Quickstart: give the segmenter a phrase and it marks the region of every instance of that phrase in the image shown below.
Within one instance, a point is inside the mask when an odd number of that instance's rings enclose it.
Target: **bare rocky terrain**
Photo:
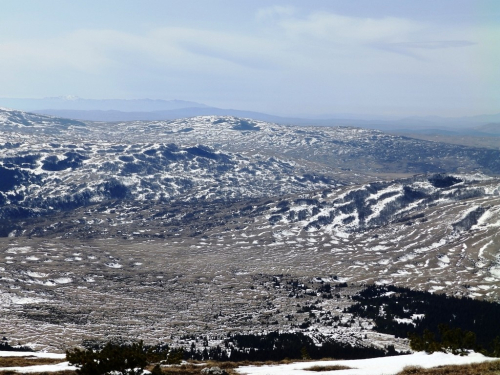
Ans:
[[[14,342],[58,351],[87,339],[105,340],[120,337],[198,345],[219,343],[231,332],[304,332],[314,338],[329,337],[360,345],[394,346],[406,351],[408,342],[372,331],[373,322],[353,317],[343,310],[352,304],[351,297],[367,283],[394,284],[434,292],[499,301],[500,260],[498,228],[500,224],[500,154],[498,150],[427,141],[356,128],[293,127],[231,117],[201,117],[165,122],[88,123],[4,110],[0,112],[0,226],[0,332]]]

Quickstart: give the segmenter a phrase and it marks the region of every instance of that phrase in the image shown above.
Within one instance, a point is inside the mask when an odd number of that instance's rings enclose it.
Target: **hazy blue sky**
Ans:
[[[2,0],[0,15],[0,97],[38,97],[75,95],[86,98],[142,98],[190,100],[224,108],[246,109],[284,115],[345,113],[391,115],[432,115],[457,116],[500,112],[500,1],[462,0],[336,0],[314,1],[231,0],[133,1]]]

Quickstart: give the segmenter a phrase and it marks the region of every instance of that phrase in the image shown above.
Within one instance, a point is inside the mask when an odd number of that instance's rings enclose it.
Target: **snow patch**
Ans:
[[[420,352],[409,355],[406,355],[359,360],[316,361],[295,363],[283,365],[251,366],[243,366],[236,369],[238,373],[250,375],[280,375],[284,374],[293,375],[310,375],[314,372],[306,370],[313,366],[330,366],[337,365],[346,366],[350,368],[346,370],[338,370],[327,373],[338,375],[389,375],[396,374],[408,366],[419,366],[425,368],[429,368],[448,365],[461,365],[491,361],[497,360],[497,358],[489,358],[477,353],[471,353],[467,356],[461,356],[445,353],[437,352],[430,355],[424,352]]]

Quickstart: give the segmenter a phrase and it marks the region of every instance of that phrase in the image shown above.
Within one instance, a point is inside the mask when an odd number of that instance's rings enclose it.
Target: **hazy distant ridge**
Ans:
[[[42,113],[41,110],[51,110],[56,111],[60,110],[71,111],[104,111],[111,110],[127,112],[142,111],[146,112],[178,109],[185,108],[198,107],[203,108],[208,106],[195,102],[179,100],[138,99],[124,100],[126,99],[86,99],[70,96],[65,97],[35,98],[0,98],[0,107],[10,108],[14,109]]]
[[[233,116],[245,118],[250,118],[262,121],[276,122],[281,123],[297,123],[305,120],[299,119],[289,119],[257,112],[209,107],[188,107],[168,110],[127,112],[115,110],[60,110],[48,109],[35,111],[37,113],[68,118],[90,121],[145,121],[168,120],[208,115],[221,116]]]
[[[232,116],[282,124],[330,126],[353,126],[371,129],[412,133],[455,135],[494,136],[500,136],[500,114],[483,115],[464,117],[448,118],[436,116],[415,116],[404,118],[384,118],[359,114],[331,114],[329,118],[322,116],[318,118],[304,118],[279,116],[254,111],[231,109],[225,109],[208,106],[204,104],[190,101],[174,100],[135,99],[131,100],[117,99],[85,99],[69,96],[38,99],[28,99],[0,98],[0,107],[10,108],[48,115],[86,121],[147,121],[170,120],[199,116],[211,115],[216,116]]]

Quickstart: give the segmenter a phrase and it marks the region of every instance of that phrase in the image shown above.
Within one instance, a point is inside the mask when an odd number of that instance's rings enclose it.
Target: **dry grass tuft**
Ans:
[[[200,375],[202,369],[206,367],[211,367],[216,366],[222,368],[230,375],[234,375],[238,374],[233,370],[235,368],[230,366],[223,368],[223,364],[232,363],[230,362],[223,362],[219,363],[212,363],[203,366],[191,364],[184,364],[176,366],[164,367],[161,368],[163,374],[170,375]],[[150,370],[153,368],[152,367],[147,369]]]
[[[411,375],[415,374],[415,375],[423,373],[421,372],[424,371],[428,371],[423,368],[419,366],[408,366],[404,368],[403,371],[398,374],[399,375]]]
[[[303,369],[307,371],[311,371],[320,372],[327,371],[344,370],[351,369],[350,367],[339,365],[334,365],[326,366],[316,365],[309,368],[307,368]]]
[[[256,366],[275,365],[279,365],[299,362],[302,360],[296,360],[285,359],[278,361],[240,361],[236,362],[228,361],[221,362],[213,361],[206,361],[208,367],[216,366],[222,369],[233,369],[242,366]]]
[[[162,367],[161,369],[163,374],[176,375],[198,375],[201,373],[201,369],[205,367],[203,366],[197,366],[190,364],[183,364],[183,365],[167,367]]]

